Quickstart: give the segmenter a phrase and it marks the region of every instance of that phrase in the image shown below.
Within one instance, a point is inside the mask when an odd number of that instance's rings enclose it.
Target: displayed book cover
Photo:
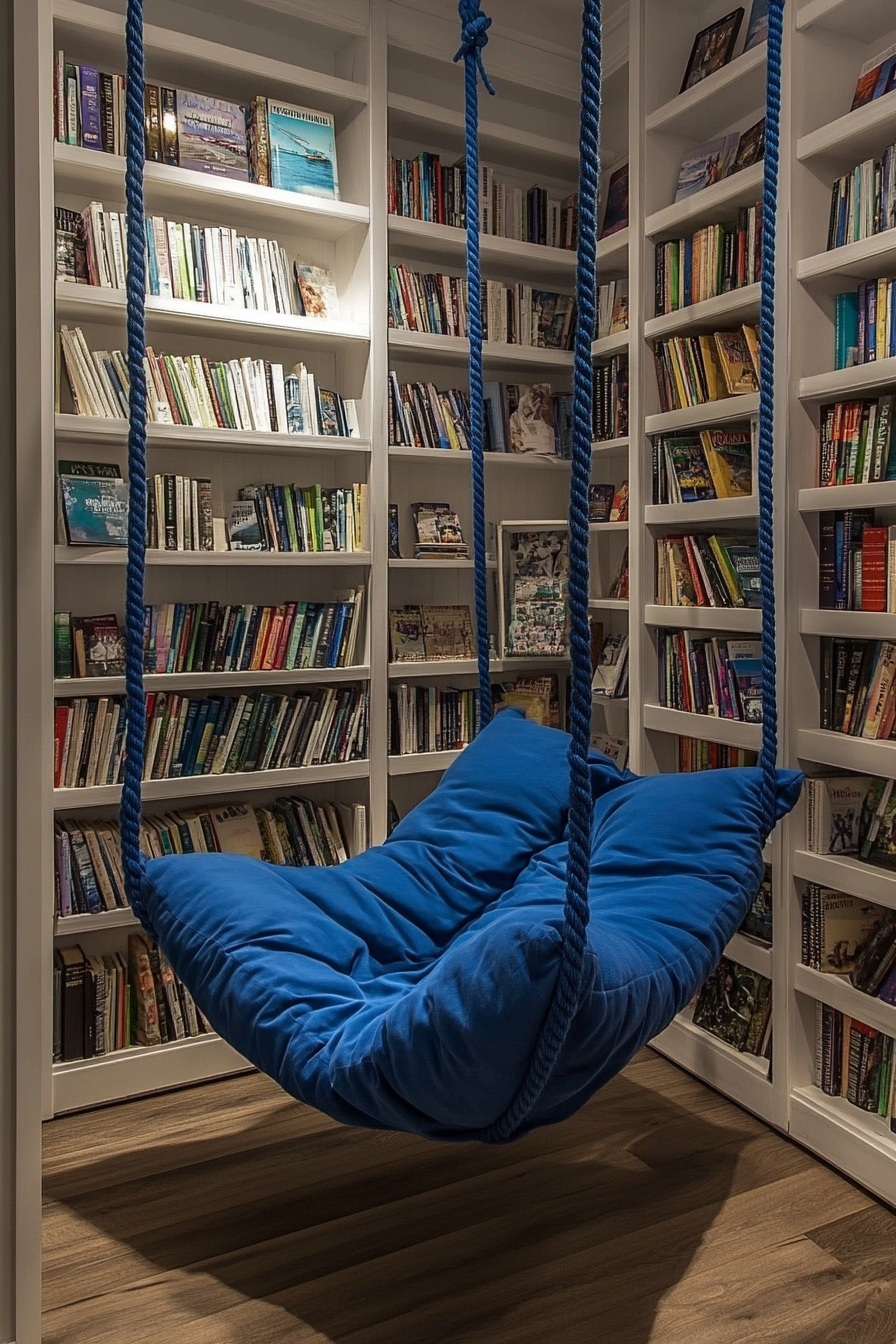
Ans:
[[[850,855],[858,853],[860,844],[866,835],[880,796],[875,787],[882,783],[869,776],[848,775],[844,776],[821,776],[807,780],[807,847],[813,853]]]
[[[458,516],[447,503],[428,503],[418,502],[411,505],[412,516],[414,523],[416,548],[419,553],[436,553],[440,551],[449,553],[453,556],[464,556],[469,553]]]
[[[237,103],[187,91],[176,90],[179,166],[221,177],[248,181],[248,167],[245,108]]]
[[[681,502],[688,503],[715,498],[715,489],[699,435],[691,434],[668,436],[665,441],[666,452],[676,479]]]
[[[604,523],[609,521],[616,491],[614,484],[606,484],[594,483],[588,486],[588,509],[589,523]]]
[[[73,475],[59,475],[60,499],[66,538],[69,545],[109,546],[127,546],[128,492],[126,483],[122,479],[103,476]]]
[[[744,1052],[755,1014],[764,1010],[770,984],[766,977],[726,958],[722,959],[699,993],[693,1015],[694,1024],[727,1043],[739,1051]]]
[[[830,974],[851,975],[855,967],[857,955],[879,924],[884,912],[882,908],[868,901],[828,888],[810,888],[808,915],[810,939],[817,938],[817,952],[813,959],[815,969]]]
[[[852,103],[851,110],[864,106],[896,88],[896,43],[864,63],[861,68]]]
[[[753,0],[753,4],[744,44],[744,52],[748,51],[768,40],[768,33],[770,0]]]
[[[228,520],[228,536],[231,549],[237,551],[259,551],[267,549],[257,510],[255,500],[240,500],[231,504]]]
[[[728,395],[732,396],[752,393],[758,390],[758,386],[748,344],[742,330],[729,332],[715,332],[714,338],[721,368]]]
[[[763,160],[765,153],[765,117],[741,134],[737,151],[732,167],[730,171],[732,175],[745,169]]]
[[[242,855],[251,858],[262,859],[266,856],[255,809],[248,804],[236,803],[212,811],[211,819],[221,853]]]
[[[889,867],[896,866],[896,794],[894,790],[894,781],[875,779],[866,797],[861,824],[862,837],[860,855],[863,860]]]
[[[425,656],[427,660],[438,661],[471,660],[475,655],[470,607],[457,605],[426,605],[421,608]]]
[[[610,522],[623,522],[628,521],[629,513],[629,482],[624,480],[615,492],[610,512]]]
[[[761,640],[734,640],[728,639],[727,644],[727,653],[735,674],[741,704],[742,716],[745,722],[757,724],[763,722],[763,696],[762,683],[763,677]]]
[[[340,401],[338,395],[317,385],[317,406],[320,424],[321,435],[340,437],[345,436],[345,427],[340,411]]]
[[[508,435],[507,451],[518,454],[531,453],[553,457],[556,452],[552,393],[550,384],[519,385],[507,384],[503,386],[505,415]]]
[[[399,609],[389,609],[389,624],[392,662],[420,662],[426,659],[422,613],[420,607],[409,606]]]
[[[628,162],[618,168],[611,174],[607,188],[606,201],[603,223],[600,234],[602,240],[629,226],[629,167]]]
[[[125,657],[124,634],[114,613],[91,617],[76,618],[75,637],[78,642],[83,639],[84,670],[87,677],[98,677],[123,675]]]
[[[724,541],[724,549],[734,569],[745,606],[749,608],[762,609],[762,588],[757,540],[746,537],[726,537]]]
[[[339,303],[337,290],[332,272],[325,268],[306,264],[295,261],[294,266],[295,276],[304,311],[303,315],[314,318],[335,319],[339,317]]]
[[[718,499],[750,496],[752,492],[752,436],[750,428],[723,428],[706,430],[701,433],[701,441],[710,474]]]
[[[330,199],[339,200],[339,189],[335,137],[335,123],[332,115],[297,106],[267,99],[267,120],[270,185],[275,188]]]
[[[771,946],[773,941],[773,909],[772,870],[770,865],[766,865],[763,878],[757,893],[740,928],[741,933],[767,946]]]
[[[520,677],[515,684],[502,690],[501,708],[519,708],[529,720],[547,727],[551,726],[551,703],[555,692],[554,679],[550,677],[534,678],[524,678]]]
[[[624,739],[612,737],[595,730],[591,738],[591,749],[604,755],[613,761],[621,770],[625,770],[627,764],[629,751],[629,743]]]
[[[680,91],[684,92],[723,67],[731,60],[744,15],[744,8],[738,8],[698,33],[695,39]]]
[[[600,653],[592,684],[593,695],[602,697],[617,698],[624,694],[627,679],[629,635],[618,633],[611,633],[606,638]]]
[[[733,133],[702,144],[688,153],[681,162],[675,199],[679,201],[720,181],[729,174],[735,160],[740,142],[739,134]]]

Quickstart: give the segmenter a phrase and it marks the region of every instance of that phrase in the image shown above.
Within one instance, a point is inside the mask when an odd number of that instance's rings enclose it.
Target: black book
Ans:
[[[859,950],[851,976],[851,981],[855,988],[869,994],[876,994],[891,966],[896,953],[896,911],[887,910],[876,927]]]
[[[63,1060],[68,1061],[84,1058],[85,1026],[85,994],[84,985],[87,963],[80,946],[56,949],[55,960],[60,972],[62,1006],[61,1019],[61,1054]]]

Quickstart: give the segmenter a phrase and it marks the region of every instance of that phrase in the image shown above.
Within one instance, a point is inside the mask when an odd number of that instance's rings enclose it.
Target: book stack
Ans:
[[[423,606],[407,606],[389,611],[391,659],[393,663],[433,661],[465,661],[475,658],[472,620],[469,606],[427,605]]]
[[[574,342],[575,302],[572,296],[537,289],[525,284],[506,286],[500,282],[488,280],[483,283],[482,313],[483,338],[488,341],[551,349],[571,350]],[[401,264],[389,268],[389,325],[395,329],[466,338],[467,334],[467,284],[465,278],[436,273],[419,273]]]
[[[768,978],[728,958],[723,958],[696,997],[693,1015],[693,1024],[739,1051],[759,1057],[771,1058],[772,983]]]
[[[873,612],[896,612],[896,527],[876,525],[874,509],[821,512],[819,516],[819,607],[831,610],[859,610]]]
[[[835,179],[832,190],[831,209],[827,246],[829,250],[868,238],[896,227],[896,144],[886,147],[880,160],[872,158],[857,165],[852,172]]]
[[[148,858],[185,853],[233,853],[287,867],[333,866],[366,849],[366,807],[360,803],[344,805],[298,797],[285,797],[259,807],[240,801],[212,807],[180,810],[159,816],[144,815],[141,822],[141,847]],[[121,857],[118,821],[66,818],[55,824],[55,914],[61,918],[128,908]]]
[[[57,948],[54,955],[53,1061],[62,1062],[100,1057],[132,1046],[151,1047],[210,1033],[212,1028],[195,1004],[188,989],[178,980],[160,947],[140,932],[128,935],[127,953],[85,954],[79,945]]]
[[[469,548],[465,541],[458,516],[447,503],[432,503],[418,502],[411,505],[415,536],[414,559],[468,559]]]
[[[659,703],[668,708],[719,718],[757,724],[762,722],[761,642],[757,640],[699,637],[688,631],[662,630],[658,635]]]
[[[700,739],[678,737],[678,773],[692,773],[718,769],[752,767],[757,763],[757,752]]]
[[[594,366],[592,435],[595,442],[606,442],[628,436],[628,356],[618,354],[608,361],[598,362]]]
[[[894,1069],[894,1042],[889,1036],[825,1004],[817,1003],[816,1008],[815,1084],[826,1095],[843,1098],[858,1109],[887,1121],[890,1129],[896,1131],[893,1090],[896,1073]]]
[[[592,693],[595,698],[610,699],[624,699],[628,696],[629,667],[629,639],[627,634],[612,633],[607,635],[600,650],[592,682]]]
[[[869,640],[852,640],[837,637],[821,639],[820,724],[822,728],[869,740],[887,740],[892,738],[896,720],[896,642]]]
[[[389,689],[389,738],[391,755],[398,756],[462,749],[472,741],[477,729],[479,695],[477,690],[459,690],[428,686],[400,684]]]
[[[706,226],[691,237],[659,243],[655,251],[655,311],[658,316],[678,311],[691,305],[758,282],[762,263],[762,209],[760,205],[739,209],[736,225],[717,224]]]
[[[845,401],[822,406],[820,412],[819,465],[819,486],[827,486],[873,482],[896,479],[896,436],[894,432],[894,397],[886,394],[877,400]]]
[[[334,117],[328,114],[258,96],[247,106],[221,98],[149,83],[144,88],[145,160],[329,199],[339,199]],[[57,141],[119,155],[125,152],[124,77],[100,72],[93,66],[68,62],[60,49],[54,67],[54,124]]]
[[[857,289],[838,294],[835,299],[835,368],[840,369],[896,357],[896,322],[893,317],[896,306],[896,278],[884,277],[861,282]]]
[[[368,701],[366,688],[323,686],[291,696],[261,692],[203,697],[151,692],[146,695],[145,780],[153,780],[297,768],[363,759],[366,754]],[[54,788],[84,788],[121,783],[124,757],[125,707],[121,695],[57,700],[54,723]]]
[[[655,504],[695,503],[708,500],[747,497],[753,494],[753,432],[750,424],[721,427],[700,432],[694,431],[658,436],[653,440],[652,463],[653,500]]]
[[[718,332],[712,335],[674,337],[654,343],[654,357],[661,410],[665,412],[697,406],[730,397],[754,393],[758,390],[760,377],[759,338],[755,328],[745,326],[738,331]]]
[[[469,394],[461,389],[449,389],[441,393],[433,383],[414,383],[400,384],[394,371],[389,374],[389,446],[421,447],[459,451],[469,451]]]
[[[144,363],[148,391],[147,410],[150,422],[197,427],[347,437],[360,435],[356,403],[324,389],[301,363],[288,374],[282,364],[248,358],[212,362],[202,355],[187,356],[158,354],[148,347]],[[76,414],[119,419],[128,417],[129,380],[123,352],[90,351],[81,329],[62,326],[59,335],[61,354]],[[57,392],[56,411],[61,409]]]
[[[659,605],[691,607],[760,608],[762,604],[757,535],[716,535],[694,534],[687,536],[662,536],[656,540],[656,601]]]

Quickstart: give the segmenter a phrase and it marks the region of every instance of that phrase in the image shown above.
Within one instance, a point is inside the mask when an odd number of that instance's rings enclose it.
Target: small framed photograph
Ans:
[[[680,91],[684,92],[723,67],[731,60],[745,12],[742,6],[697,34]]]

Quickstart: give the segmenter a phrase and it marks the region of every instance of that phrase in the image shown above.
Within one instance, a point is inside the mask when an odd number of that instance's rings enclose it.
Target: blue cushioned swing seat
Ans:
[[[566,883],[569,738],[506,710],[462,754],[433,794],[409,814],[386,843],[335,870],[278,868],[236,856],[179,856],[149,863],[144,888],[148,921],[216,1030],[289,1093],[346,1123],[405,1130],[440,1139],[474,1139],[503,1113],[523,1079],[557,980]],[[580,1007],[550,1081],[520,1132],[564,1119],[575,1111],[689,1002],[745,916],[762,876],[761,776],[757,770],[712,771],[689,776],[638,778],[595,753],[589,766],[595,804],[590,885],[589,972]],[[799,790],[799,775],[779,773],[779,813],[790,809]]]

